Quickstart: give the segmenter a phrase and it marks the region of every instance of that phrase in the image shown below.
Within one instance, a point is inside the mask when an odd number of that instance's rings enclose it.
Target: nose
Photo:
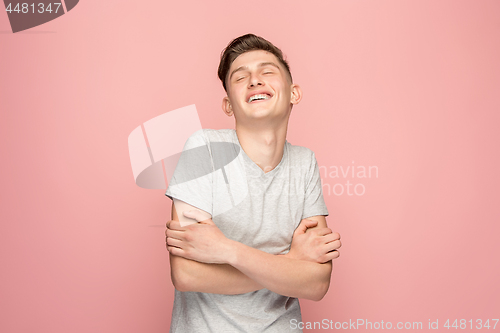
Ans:
[[[263,81],[260,76],[256,74],[251,74],[253,75],[250,75],[249,83],[249,87],[262,86],[264,84]]]

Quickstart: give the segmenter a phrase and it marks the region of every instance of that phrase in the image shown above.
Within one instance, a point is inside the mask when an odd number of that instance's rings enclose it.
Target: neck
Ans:
[[[241,146],[245,153],[266,173],[274,169],[280,162],[283,156],[287,130],[287,122],[277,127],[254,127],[250,128],[240,125],[236,121],[236,133]]]

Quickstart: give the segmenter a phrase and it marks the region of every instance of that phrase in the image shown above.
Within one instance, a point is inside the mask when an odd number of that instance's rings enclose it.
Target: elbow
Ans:
[[[308,290],[306,296],[305,294],[303,298],[314,301],[319,301],[323,299],[327,292],[329,288],[329,281],[325,282],[317,282],[314,286],[313,284],[309,290]]]
[[[331,274],[331,262],[326,264],[322,264],[316,272],[315,276],[320,278],[316,282],[311,284],[311,287],[308,299],[314,301],[318,301],[322,300],[328,291],[329,290]]]
[[[188,279],[186,274],[185,275],[180,272],[175,272],[173,269],[171,272],[171,279],[172,283],[176,290],[183,292],[192,291],[191,284]]]
[[[325,282],[327,283],[323,282],[318,284],[311,296],[313,296],[309,299],[313,301],[318,301],[322,300],[328,291],[329,287],[329,281]]]
[[[195,291],[194,289],[193,280],[191,276],[186,270],[186,264],[185,259],[179,257],[171,256],[170,264],[171,276],[171,280],[173,285],[178,291],[187,292],[191,291]]]

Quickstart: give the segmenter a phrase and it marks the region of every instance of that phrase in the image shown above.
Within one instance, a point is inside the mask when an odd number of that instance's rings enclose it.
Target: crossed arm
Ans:
[[[171,274],[173,284],[179,291],[193,291],[223,294],[236,294],[245,293],[265,288],[282,295],[315,300],[320,300],[326,293],[329,287],[332,265],[331,260],[339,256],[337,249],[341,246],[340,236],[327,228],[325,216],[317,216],[302,220],[294,234],[290,251],[285,255],[273,255],[250,247],[238,242],[227,239],[211,220],[203,218],[195,212],[184,212],[184,216],[196,219],[199,223],[184,227],[180,226],[175,206],[172,204],[172,221],[167,222],[167,248],[170,252]]]

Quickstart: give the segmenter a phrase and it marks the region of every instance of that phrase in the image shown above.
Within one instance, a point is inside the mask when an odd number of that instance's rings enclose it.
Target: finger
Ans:
[[[336,232],[332,232],[331,229],[327,228],[325,228],[329,230],[330,231],[326,234],[330,234],[332,236],[329,236],[333,239],[331,240],[334,240],[340,239],[340,234]]]
[[[327,253],[318,260],[322,263],[325,263],[332,260],[337,258],[340,256],[340,252],[336,250],[332,251]]]
[[[207,220],[206,215],[201,212],[197,210],[192,210],[188,211],[184,211],[183,214],[185,217],[193,219],[197,221],[197,222],[201,222]]]
[[[335,250],[327,254],[332,256],[330,257],[333,259],[339,258],[338,257],[340,256],[340,252],[337,250]]]
[[[305,221],[306,221],[307,228],[312,228],[318,225],[318,221],[314,220],[310,220],[306,219]]]
[[[317,221],[304,219],[305,220],[302,220],[298,227],[296,229],[294,233],[301,234],[305,233],[307,229],[312,227],[317,224]]]
[[[183,242],[181,240],[170,237],[167,237],[166,242],[168,247],[169,246],[175,247],[179,248],[182,248],[183,246]]]
[[[185,227],[182,227],[179,221],[171,220],[173,221],[169,221],[169,223],[167,227],[168,229],[173,230],[185,231],[186,230]]]
[[[167,250],[173,255],[183,257],[184,251],[182,249],[175,247],[171,246],[167,246]]]
[[[324,248],[326,252],[328,252],[339,249],[341,247],[341,243],[340,240],[336,240],[334,241],[324,245]]]
[[[312,228],[318,225],[318,221],[313,220],[309,220],[303,219],[305,220],[302,220],[296,230],[298,230],[299,233],[303,233],[302,234],[306,232],[308,228]]]
[[[184,231],[180,231],[169,229],[167,229],[166,234],[167,237],[176,238],[174,239],[184,240]]]
[[[332,233],[324,235],[322,239],[325,244],[328,243],[335,241],[340,241],[340,240],[335,233]]]
[[[332,234],[332,230],[329,228],[316,228],[314,231],[320,236],[324,236]]]

